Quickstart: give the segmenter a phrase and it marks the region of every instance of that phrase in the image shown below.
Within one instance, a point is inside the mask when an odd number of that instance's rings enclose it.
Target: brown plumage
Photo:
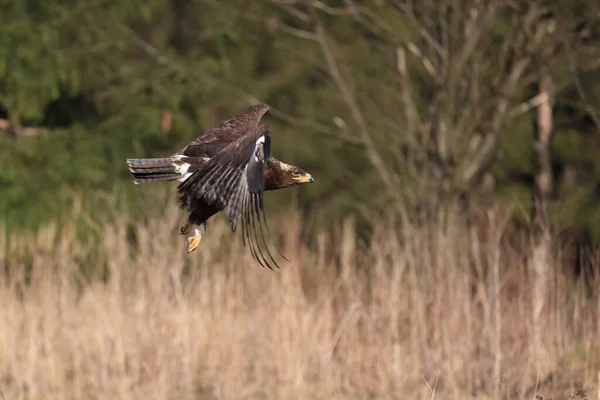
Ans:
[[[310,174],[299,168],[279,161],[270,154],[271,130],[269,126],[259,124],[262,117],[269,109],[267,105],[261,104],[245,109],[205,132],[181,150],[169,157],[149,159],[128,159],[127,163],[136,184],[157,181],[179,181],[178,191],[180,206],[188,212],[188,222],[180,230],[185,235],[195,226],[195,235],[189,238],[189,253],[197,248],[201,237],[200,227],[205,225],[207,220],[229,205],[228,216],[234,232],[241,218],[243,243],[248,242],[253,257],[262,265],[271,268],[269,260],[277,265],[266,245],[262,223],[266,223],[263,204],[263,191],[268,190],[276,190],[314,181]],[[266,248],[264,254],[260,244]]]

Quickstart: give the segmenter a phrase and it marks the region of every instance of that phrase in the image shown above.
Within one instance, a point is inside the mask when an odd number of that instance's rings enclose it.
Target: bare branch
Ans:
[[[305,22],[310,22],[310,16],[306,13],[299,10],[292,6],[297,3],[295,0],[287,1],[289,0],[270,0],[270,3],[289,13],[291,15]]]
[[[491,2],[483,11],[483,16],[478,16],[479,12],[473,13],[468,13],[471,20],[466,23],[471,25],[465,33],[466,42],[461,45],[461,50],[451,67],[451,70],[461,72],[465,66],[469,58],[471,58],[483,34],[489,32],[489,28],[495,17],[498,6],[498,2]]]
[[[593,121],[599,133],[600,133],[600,119],[591,106],[587,102],[587,97],[579,79],[575,58],[573,56],[570,48],[570,44],[566,41],[565,42],[567,50],[567,55],[569,67],[570,72],[577,91],[579,96],[585,105],[586,103],[585,110]]]
[[[365,149],[365,145],[361,139],[343,133],[338,130],[334,130],[328,126],[302,118],[297,118],[275,107],[270,107],[269,113],[275,118],[295,126],[306,127],[310,128],[316,132],[324,134],[345,144],[361,149]]]
[[[509,118],[514,118],[531,110],[546,102],[548,93],[547,92],[543,92],[512,108],[508,113]]]
[[[316,34],[331,75],[338,87],[346,104],[348,107],[354,120],[358,127],[359,136],[364,144],[367,155],[370,161],[375,168],[379,175],[381,180],[393,194],[397,192],[395,185],[395,180],[388,168],[386,166],[369,133],[367,125],[354,95],[345,81],[338,66],[329,43],[326,30],[316,15]]]
[[[419,33],[425,40],[436,52],[440,57],[444,56],[445,52],[446,52],[442,45],[434,38],[418,19],[415,15],[413,9],[404,2],[399,2],[394,4],[394,8],[400,13],[402,17],[407,17],[408,21],[417,29]]]
[[[407,49],[420,60],[427,72],[433,77],[439,79],[439,75],[432,63],[414,43],[408,41],[407,45]]]
[[[300,29],[291,27],[291,26],[284,24],[274,19],[269,21],[269,24],[275,27],[280,29],[284,32],[296,37],[306,40],[317,41],[318,39],[314,33]]]
[[[327,5],[319,0],[314,0],[310,3],[314,8],[318,9],[331,15],[335,15],[339,16],[350,15],[354,14],[358,12],[357,8],[351,5],[343,8],[335,8]]]
[[[408,73],[406,63],[406,55],[404,49],[397,47],[396,50],[396,72],[397,72],[400,89],[402,93],[402,98],[404,107],[407,117],[407,124],[408,130],[411,134],[415,134],[416,126],[420,123],[418,112],[412,98],[411,93],[410,79]]]

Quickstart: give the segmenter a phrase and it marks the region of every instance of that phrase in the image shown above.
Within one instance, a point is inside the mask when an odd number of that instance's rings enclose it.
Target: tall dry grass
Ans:
[[[175,233],[181,217],[173,205],[162,217],[136,226],[132,234],[125,219],[100,227],[100,240],[77,240],[74,226],[42,228],[36,236],[0,241],[0,264],[6,267],[0,278],[0,399],[333,399],[412,398],[533,398],[536,393],[563,399],[580,388],[596,399],[598,382],[600,336],[598,282],[590,282],[594,290],[586,290],[585,282],[571,277],[568,269],[558,263],[560,248],[546,248],[547,257],[536,257],[523,239],[516,242],[490,217],[485,228],[471,228],[457,222],[444,231],[434,226],[421,230],[397,232],[381,223],[370,244],[359,244],[351,220],[341,225],[337,235],[317,234],[315,249],[309,250],[300,240],[301,221],[296,217],[287,221],[282,249],[292,262],[274,273],[255,264],[221,218],[212,225],[196,253],[185,255],[183,239]],[[532,309],[534,262],[551,262],[541,309]],[[97,278],[80,272],[102,269]]]

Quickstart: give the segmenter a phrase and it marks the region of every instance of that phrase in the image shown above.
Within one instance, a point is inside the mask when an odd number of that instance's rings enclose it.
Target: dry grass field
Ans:
[[[444,232],[438,227],[399,233],[382,224],[369,244],[357,240],[351,220],[331,234],[318,234],[311,250],[301,243],[299,217],[290,221],[282,234],[282,250],[291,261],[274,273],[257,265],[242,246],[239,234],[232,235],[222,215],[216,218],[195,254],[186,255],[183,238],[176,233],[181,216],[173,205],[161,217],[131,226],[125,217],[99,227],[88,239],[78,239],[73,226],[41,228],[36,236],[0,240],[0,307],[0,399],[428,399],[563,398],[571,398],[581,389],[579,396],[597,400],[600,365],[600,309],[599,282],[578,280],[560,260],[563,249],[550,243],[534,250],[527,239],[512,236],[490,217],[485,227],[471,228],[456,222]],[[534,284],[535,272],[547,266],[550,272],[542,286]]]

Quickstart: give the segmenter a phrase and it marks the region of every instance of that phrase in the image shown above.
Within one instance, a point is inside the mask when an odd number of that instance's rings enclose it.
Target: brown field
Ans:
[[[36,236],[0,240],[0,263],[6,270],[0,277],[0,399],[429,399],[554,398],[570,398],[583,389],[589,399],[597,399],[600,364],[600,311],[599,281],[576,279],[560,259],[564,249],[550,242],[533,251],[527,239],[507,232],[489,216],[485,228],[471,228],[456,222],[444,233],[437,226],[417,231],[396,232],[382,224],[370,244],[358,241],[350,219],[333,234],[317,234],[313,250],[300,242],[300,218],[291,219],[282,234],[283,252],[292,262],[273,272],[259,267],[242,247],[239,233],[233,237],[222,215],[212,223],[198,250],[192,256],[185,255],[183,238],[175,233],[182,215],[171,205],[166,214],[130,230],[124,218],[97,228],[100,239],[77,240],[73,226],[42,228]],[[548,266],[550,271],[542,285],[535,285],[534,272]],[[91,277],[91,270],[100,271],[105,279]]]

